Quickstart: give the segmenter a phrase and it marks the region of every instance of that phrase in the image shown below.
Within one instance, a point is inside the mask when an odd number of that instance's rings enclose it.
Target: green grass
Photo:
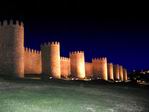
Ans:
[[[149,102],[148,97],[149,93],[148,89],[141,88],[137,87],[125,86],[119,86],[112,84],[89,84],[81,82],[59,81],[47,81],[49,82],[26,80],[28,81],[10,81],[0,80],[0,112],[141,112],[141,111],[145,112],[149,111],[149,107],[148,106]]]

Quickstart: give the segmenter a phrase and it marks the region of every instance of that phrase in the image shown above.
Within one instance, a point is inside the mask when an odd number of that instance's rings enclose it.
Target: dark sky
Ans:
[[[143,4],[139,3],[119,3],[117,6],[117,3],[105,3],[85,2],[81,2],[77,0],[74,2],[69,2],[66,0],[60,2],[56,1],[49,2],[44,2],[40,0],[36,0],[35,2],[23,2],[25,1],[9,2],[7,1],[1,6],[0,15],[1,13],[0,20],[13,18],[16,19],[23,20],[25,25],[25,46],[36,49],[40,50],[40,44],[45,42],[52,41],[60,41],[61,45],[61,56],[68,56],[69,51],[81,50],[85,50],[85,57],[86,61],[91,61],[92,57],[99,57],[106,56],[109,62],[117,63],[122,65],[130,70],[137,69],[148,69],[149,67],[149,20],[147,11],[148,11],[147,7]]]

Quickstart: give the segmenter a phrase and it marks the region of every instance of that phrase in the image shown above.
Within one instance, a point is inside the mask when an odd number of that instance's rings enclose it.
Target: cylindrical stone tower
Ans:
[[[101,78],[100,70],[99,65],[100,67],[100,62],[99,58],[93,58],[92,61],[93,73],[93,77],[96,78],[100,77]]]
[[[61,68],[61,76],[65,78],[67,78],[70,74],[70,59],[66,57],[62,57],[60,58]]]
[[[51,42],[53,43],[49,43],[50,51],[50,74],[55,78],[61,78],[60,63],[60,43],[58,42]]]
[[[127,81],[128,80],[127,71],[124,67],[123,72],[124,81]]]
[[[9,22],[5,20],[4,22],[3,20],[3,24],[0,24],[0,73],[6,76],[10,77],[14,77],[23,78],[24,76],[24,26],[22,22],[16,21],[15,22],[11,20]]]
[[[107,58],[105,57],[103,58],[96,58],[92,59],[93,69],[93,73],[95,78],[98,77],[99,77],[104,80],[108,80],[107,71]]]
[[[70,73],[72,77],[76,77],[76,57],[74,53],[74,52],[70,53],[69,52],[70,64]],[[72,56],[72,54],[73,54],[73,55]]]
[[[48,75],[52,76],[54,78],[59,78],[57,79],[61,78],[60,63],[60,43],[58,42],[50,42],[52,43],[45,44],[41,46],[42,63],[42,73]]]
[[[117,64],[113,66],[114,78],[115,80],[119,80],[120,79],[119,72],[119,65]]]
[[[71,53],[70,52],[70,57],[71,71],[71,75],[80,79],[86,78],[85,77],[85,63],[84,52],[82,51],[76,51]]]
[[[124,80],[123,77],[123,68],[120,64],[119,69],[119,73],[121,82],[122,81]]]
[[[108,77],[110,80],[114,80],[113,71],[113,64],[112,63],[108,63]]]
[[[107,69],[107,58],[105,56],[104,58],[100,58],[100,67],[99,65],[101,76],[103,77],[100,77],[104,80],[108,80]]]
[[[45,75],[50,75],[50,56],[49,58],[50,54],[49,56],[50,52],[50,48],[49,48],[48,44],[44,43],[45,44],[41,45],[41,54],[42,68],[42,74]]]

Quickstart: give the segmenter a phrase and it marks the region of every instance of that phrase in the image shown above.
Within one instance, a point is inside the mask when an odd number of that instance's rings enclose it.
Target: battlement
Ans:
[[[66,57],[60,57],[60,60],[63,61],[70,61],[70,58]]]
[[[25,47],[27,48],[24,48],[24,50],[26,53],[33,54],[41,54],[41,51],[36,50],[29,48]]]
[[[92,61],[107,61],[107,58],[105,57],[101,57],[103,58],[92,58]]]
[[[98,58],[92,58],[92,61],[96,61],[100,59]]]
[[[113,63],[109,63],[107,64],[113,66]]]
[[[75,51],[68,53],[71,55],[69,56],[79,54],[84,54],[84,51]]]
[[[53,42],[49,42],[48,45],[60,45],[60,42],[55,41]]]
[[[50,42],[46,43],[46,42],[43,44],[41,44],[41,48],[46,48],[50,46],[59,46],[60,44],[61,43],[56,41],[54,42]]]
[[[51,42],[45,43],[41,45],[41,49],[42,55],[41,54],[42,58],[42,70],[44,71],[42,71],[44,74],[53,76],[54,78],[58,78],[58,80],[61,76],[60,77],[61,73],[60,63],[61,65],[60,60],[60,43],[56,41],[55,42]]]
[[[108,77],[109,79],[114,80],[113,69],[113,63],[108,63],[107,67]]]
[[[7,26],[22,26],[23,27],[24,26],[23,22],[22,22],[18,20],[3,20],[5,21],[0,21],[0,27]]]
[[[90,62],[85,62],[85,64],[93,64]]]
[[[123,68],[123,66],[121,65],[118,66]]]
[[[115,64],[114,66],[118,66],[119,68],[119,64]]]
[[[41,49],[42,48],[48,47],[48,43],[44,42],[46,43],[40,45]]]
[[[115,68],[119,68],[120,65],[118,64],[114,64],[113,67]]]

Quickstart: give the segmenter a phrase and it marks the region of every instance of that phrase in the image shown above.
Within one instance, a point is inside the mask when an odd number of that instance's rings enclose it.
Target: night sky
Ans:
[[[125,67],[130,71],[134,69],[140,70],[149,68],[149,22],[148,13],[145,12],[146,6],[141,7],[141,4],[133,4],[129,3],[129,5],[124,3],[116,6],[109,3],[105,5],[101,4],[87,2],[81,2],[77,0],[71,3],[66,0],[60,2],[56,1],[48,3],[38,0],[33,3],[27,3],[22,1],[18,2],[7,2],[1,7],[0,14],[1,14],[0,19],[16,19],[23,20],[25,25],[25,46],[28,47],[39,50],[41,43],[52,41],[59,41],[61,44],[61,56],[68,56],[70,51],[81,50],[85,51],[85,60],[90,62],[92,58],[97,57],[103,57],[103,56],[108,58],[108,62],[112,62],[116,64],[121,64]]]

